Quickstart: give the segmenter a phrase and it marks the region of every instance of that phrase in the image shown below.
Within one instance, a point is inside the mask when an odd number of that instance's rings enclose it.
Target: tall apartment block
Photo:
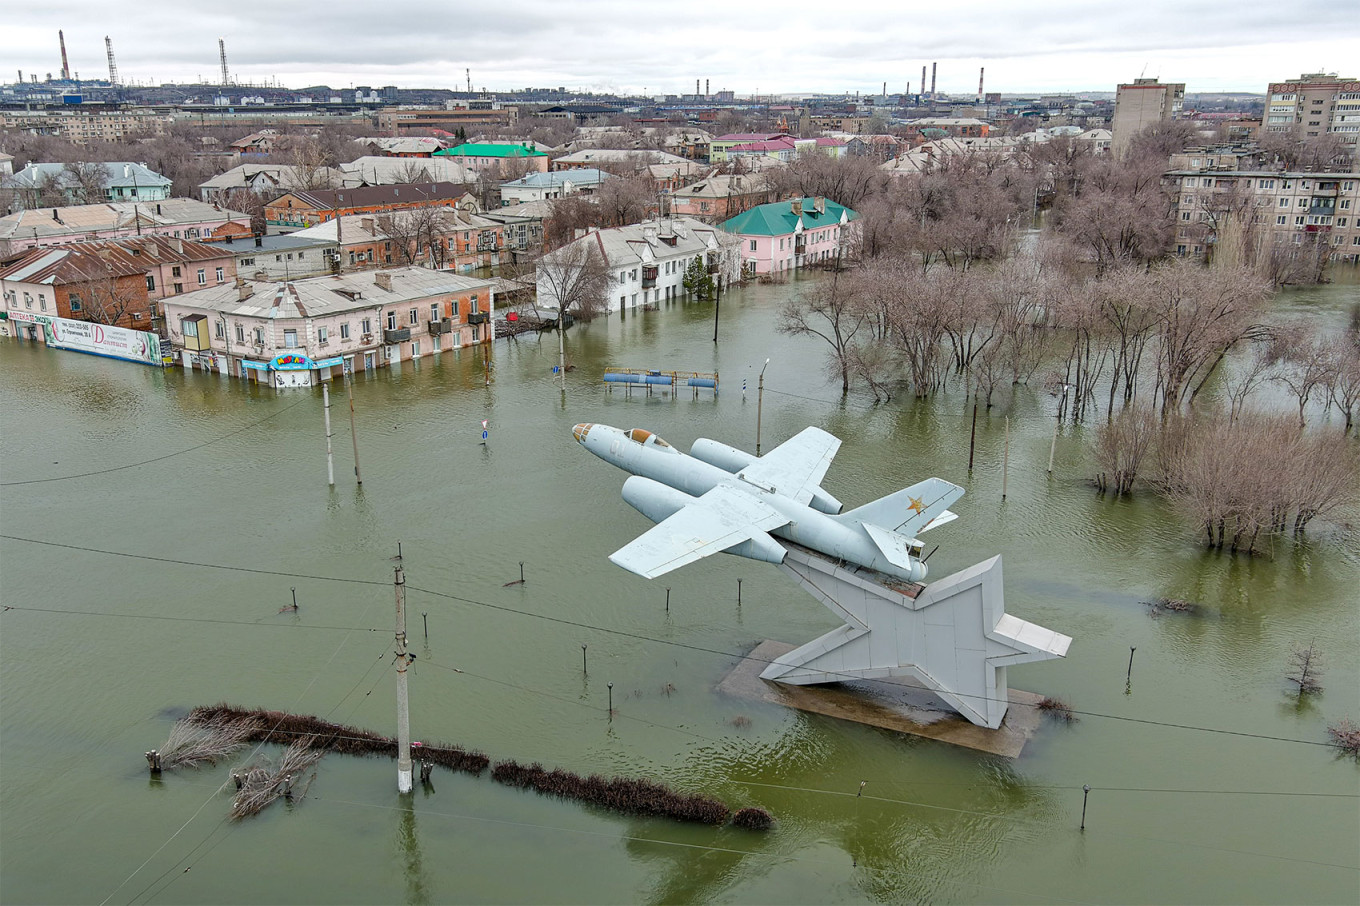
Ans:
[[[1185,83],[1161,83],[1156,79],[1138,78],[1131,84],[1122,84],[1117,87],[1115,111],[1112,123],[1112,152],[1117,156],[1122,156],[1127,150],[1134,136],[1148,126],[1165,120],[1179,118],[1184,107]]]
[[[1317,137],[1329,132],[1334,133],[1355,152],[1360,132],[1360,82],[1353,78],[1338,78],[1335,73],[1304,74],[1299,78],[1269,85],[1267,107],[1262,130],[1271,133],[1287,133],[1301,139]]]

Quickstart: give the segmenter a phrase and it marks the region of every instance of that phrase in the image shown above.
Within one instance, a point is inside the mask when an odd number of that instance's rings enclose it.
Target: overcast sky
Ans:
[[[739,95],[863,91],[918,91],[922,64],[939,61],[938,91],[959,94],[976,93],[979,66],[985,66],[987,91],[1109,90],[1140,75],[1187,83],[1187,91],[1264,91],[1267,83],[1321,70],[1360,76],[1360,18],[1353,0],[1301,0],[1288,4],[1206,2],[1202,0],[1056,0],[1039,4],[991,0],[922,4],[820,0],[696,0],[666,4],[612,0],[496,0],[484,3],[333,1],[329,3],[244,0],[212,4],[143,0],[135,4],[88,0],[53,0],[7,7],[0,38],[0,80],[61,72],[57,30],[64,29],[72,71],[87,79],[107,77],[104,36],[111,36],[124,82],[219,80],[218,37],[224,37],[232,79],[255,82],[275,79],[289,88],[317,84],[460,88],[470,67],[474,89],[507,90],[531,86],[654,94],[693,92],[696,77]]]

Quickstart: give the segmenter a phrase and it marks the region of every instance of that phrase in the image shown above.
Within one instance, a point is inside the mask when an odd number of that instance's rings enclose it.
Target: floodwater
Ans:
[[[354,393],[363,486],[356,489],[344,393],[334,398],[336,488],[327,489],[320,390],[273,391],[206,374],[157,370],[7,341],[0,345],[0,482],[0,582],[0,900],[6,903],[1267,902],[1353,903],[1360,899],[1360,768],[1325,745],[1327,724],[1360,717],[1360,560],[1353,537],[1319,524],[1305,543],[1277,543],[1269,558],[1205,553],[1190,527],[1150,495],[1114,501],[1091,490],[1090,428],[1061,428],[1052,477],[1046,475],[1055,399],[1037,388],[1019,388],[1008,408],[979,417],[975,469],[967,471],[971,402],[954,392],[927,402],[840,399],[819,341],[775,332],[778,299],[798,287],[754,286],[723,297],[715,346],[712,305],[676,305],[572,328],[565,395],[556,382],[556,336],[497,343],[489,389],[478,350],[358,379]],[[618,494],[625,475],[580,449],[569,432],[578,421],[650,428],[684,449],[699,436],[755,447],[758,370],[768,356],[761,433],[765,450],[811,423],[845,441],[824,484],[850,507],[934,474],[966,486],[957,521],[930,534],[934,579],[1002,553],[1009,612],[1074,637],[1068,658],[1010,669],[1012,687],[1065,699],[1081,716],[1072,725],[1046,721],[1017,761],[722,696],[714,689],[741,654],[765,638],[801,643],[836,626],[833,616],[767,563],[716,556],[649,583],[610,564],[606,556],[649,526]],[[430,788],[400,797],[392,761],[326,756],[301,801],[231,823],[223,784],[240,761],[149,778],[144,759],[189,707],[218,702],[302,712],[394,735],[392,561],[400,542],[409,585],[412,735],[575,771],[639,775],[773,813],[778,826],[766,834],[621,817],[440,770]],[[607,365],[721,372],[720,397],[607,393],[599,378]],[[1280,312],[1340,326],[1360,293],[1354,285],[1290,291]],[[1325,692],[1299,703],[1285,678],[1291,646],[1312,643],[1326,656]],[[1143,602],[1163,596],[1198,602],[1199,613],[1153,616]],[[1005,415],[1010,414],[1008,494],[1002,502]]]

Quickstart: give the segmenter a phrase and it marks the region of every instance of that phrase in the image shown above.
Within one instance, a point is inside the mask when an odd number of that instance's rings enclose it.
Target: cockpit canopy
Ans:
[[[626,431],[626,436],[633,441],[644,445],[649,444],[667,449],[674,449],[664,439],[642,428],[634,428]]]

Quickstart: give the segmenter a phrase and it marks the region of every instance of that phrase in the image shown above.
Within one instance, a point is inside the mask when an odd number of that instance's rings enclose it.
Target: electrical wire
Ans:
[[[69,480],[102,475],[155,463],[192,452],[230,438],[250,430],[309,401],[308,396],[255,422],[191,447],[138,462],[78,474],[21,480],[0,482],[0,487],[6,487]]]
[[[406,590],[438,598],[596,632],[728,658],[755,660],[759,663],[774,663],[767,659],[753,658],[747,654],[666,639],[533,612],[480,600],[419,587],[407,584]],[[0,538],[23,542],[101,554],[254,574],[385,587],[387,582],[345,577],[322,576],[180,560],[120,552],[0,534]],[[1229,736],[1334,748],[1335,744],[1327,741],[1311,740],[1185,724],[1075,709],[1070,709],[1069,714],[1145,725],[1212,733]],[[988,697],[953,692],[956,696],[986,702]],[[42,610],[7,604],[5,609],[20,610]],[[357,631],[375,632],[384,630],[353,627]],[[847,680],[861,680],[860,676],[845,674]],[[79,612],[52,609],[51,613],[75,613]],[[1018,706],[1039,707],[1025,703],[1013,703]],[[214,622],[203,618],[202,622]]]

